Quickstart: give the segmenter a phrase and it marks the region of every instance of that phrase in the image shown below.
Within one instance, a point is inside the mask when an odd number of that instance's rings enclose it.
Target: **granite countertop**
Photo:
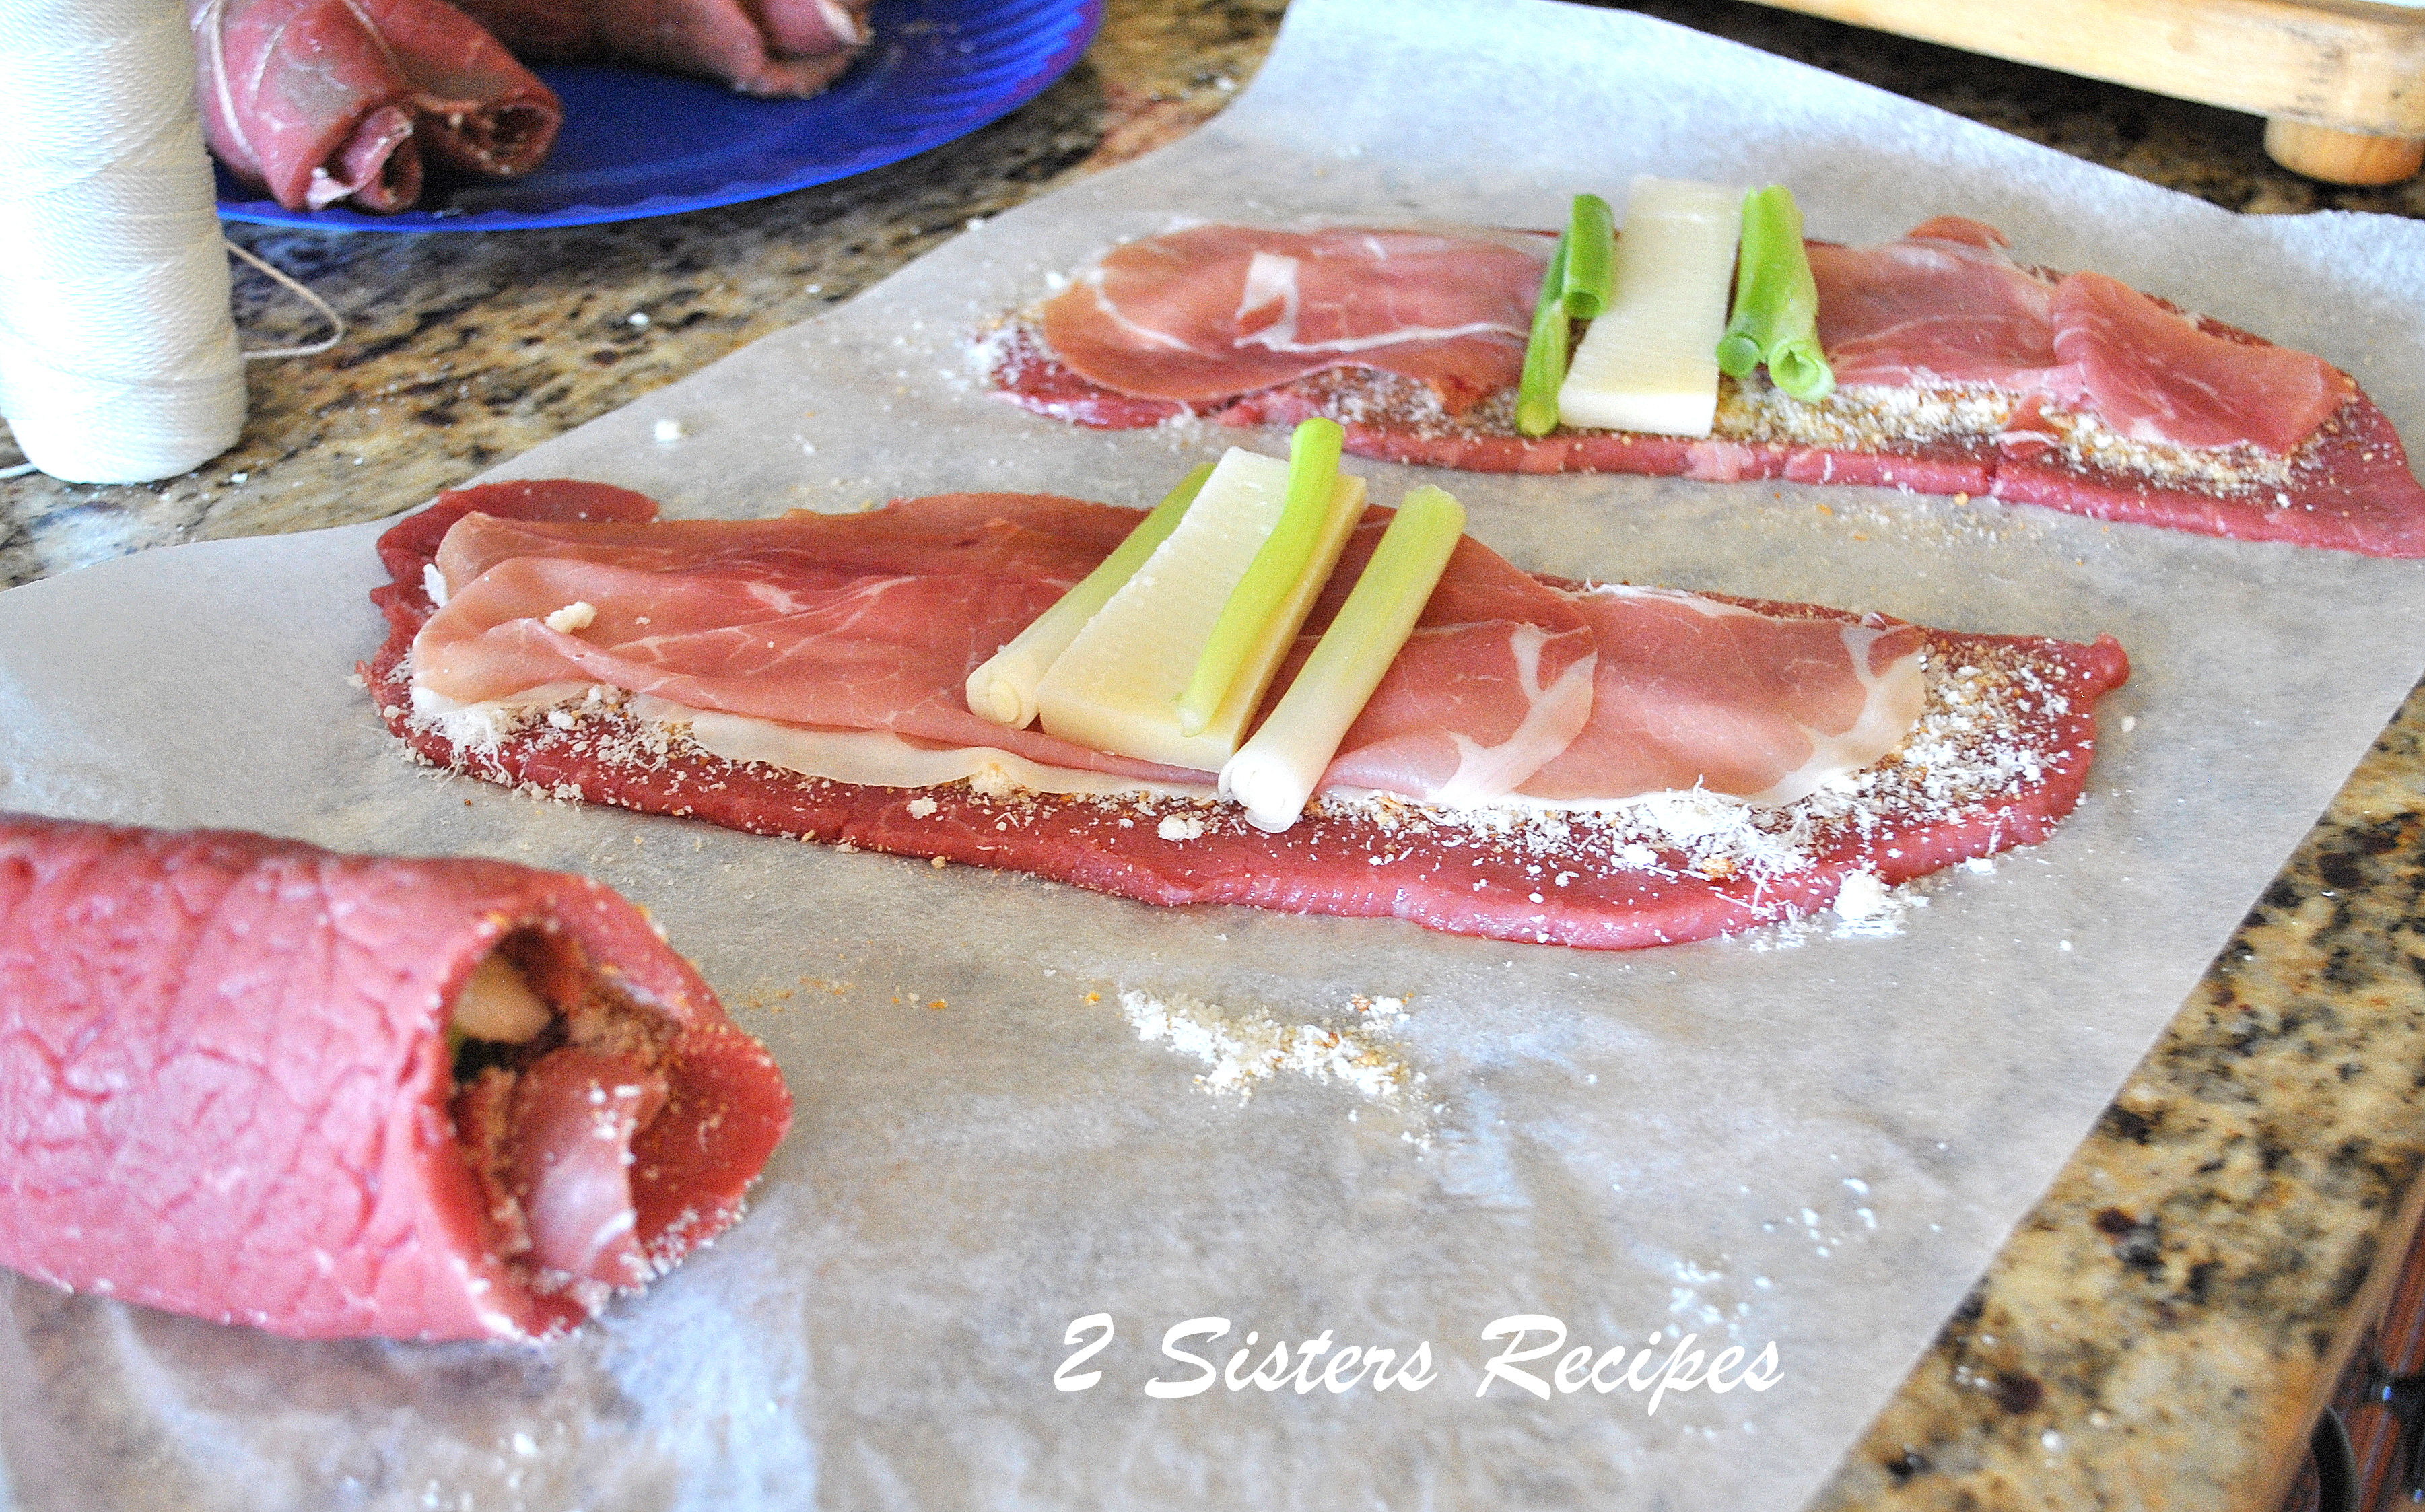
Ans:
[[[1820,1508],[2229,1506],[2272,1512],[2311,1422],[2408,1241],[2425,1144],[2425,697],[2412,697],[2078,1153],[1819,1499]],[[1104,33],[1074,73],[1010,118],[924,157],[836,185],[716,211],[610,226],[488,236],[327,234],[230,227],[232,236],[306,281],[340,309],[351,331],[330,357],[252,365],[250,420],[234,449],[195,474],[143,487],[77,487],[36,475],[0,483],[0,586],[154,545],[377,520],[857,292],[983,217],[1173,138],[1214,113],[1252,73],[1275,34],[1283,0],[1111,0]],[[1632,8],[1837,71],[2238,210],[2271,214],[2336,207],[2425,217],[2425,185],[2336,191],[2294,178],[2263,158],[2256,120],[1721,0],[1643,0]],[[237,320],[256,346],[311,338],[314,317],[255,273],[238,270]],[[0,467],[18,459],[0,431]]]

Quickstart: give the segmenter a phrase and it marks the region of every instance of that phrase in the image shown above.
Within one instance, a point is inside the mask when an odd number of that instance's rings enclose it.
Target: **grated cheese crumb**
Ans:
[[[1426,1079],[1381,1045],[1372,1031],[1355,1024],[1342,1027],[1284,1023],[1261,1009],[1233,1011],[1187,994],[1158,995],[1131,989],[1118,996],[1123,1013],[1144,1042],[1165,1042],[1172,1051],[1202,1060],[1212,1070],[1196,1079],[1206,1091],[1250,1098],[1256,1086],[1285,1071],[1342,1086],[1371,1101],[1396,1105]],[[1366,1023],[1394,1027],[1407,1017],[1402,999],[1358,996],[1350,1005]]]
[[[1842,879],[1832,910],[1847,924],[1856,924],[1877,916],[1887,907],[1887,887],[1875,874],[1865,871],[1850,873]]]

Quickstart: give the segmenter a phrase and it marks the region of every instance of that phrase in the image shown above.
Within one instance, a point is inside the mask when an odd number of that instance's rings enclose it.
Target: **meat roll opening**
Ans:
[[[517,1267],[518,1278],[540,1295],[568,1293],[593,1313],[612,1288],[643,1286],[658,1270],[646,1255],[637,1199],[654,1171],[634,1169],[669,1098],[668,1067],[680,1026],[589,970],[570,942],[528,929],[506,937],[468,976],[453,1004],[449,1032],[455,1072],[453,1109],[457,1134],[494,1230],[494,1252]]]

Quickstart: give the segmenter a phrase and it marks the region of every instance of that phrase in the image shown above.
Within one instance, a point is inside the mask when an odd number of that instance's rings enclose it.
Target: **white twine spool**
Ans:
[[[0,0],[0,97],[8,101],[8,123],[0,135],[0,408],[30,462],[69,482],[139,482],[185,473],[234,442],[247,414],[242,359],[230,314],[230,277],[216,211],[214,184],[194,103],[194,63],[182,0]]]

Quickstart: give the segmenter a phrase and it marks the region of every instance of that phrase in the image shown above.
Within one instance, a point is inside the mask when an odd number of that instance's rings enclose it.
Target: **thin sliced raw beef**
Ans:
[[[589,879],[476,860],[402,861],[340,855],[297,843],[233,832],[171,833],[0,814],[0,1263],[56,1285],[304,1338],[520,1339],[578,1324],[616,1287],[638,1287],[727,1228],[789,1121],[789,1096],[765,1051],[729,1021],[705,982],[631,904]],[[547,1028],[458,1087],[447,1037],[455,1005],[500,957],[546,1013]]]
[[[459,171],[506,179],[530,171],[549,152],[562,121],[562,106],[554,93],[474,22],[442,0],[188,0],[198,68],[198,98],[211,149],[236,177],[267,190],[287,209],[320,208],[342,201],[382,212],[408,208],[420,197],[426,156]]]
[[[1084,284],[985,335],[978,349],[994,392],[1037,413],[1092,427],[1134,428],[1197,414],[1229,426],[1291,425],[1316,414],[1341,422],[1350,452],[1388,460],[1491,472],[1595,472],[1881,486],[1961,497],[1990,497],[2234,539],[2285,541],[2389,556],[2425,556],[2425,498],[2398,437],[2375,403],[2331,365],[2091,274],[2057,275],[2015,262],[1994,227],[1944,216],[1878,248],[1808,247],[1821,295],[1819,326],[1840,386],[1815,407],[1780,395],[1761,378],[1723,380],[1717,427],[1709,439],[1565,428],[1535,439],[1513,427],[1513,367],[1492,392],[1450,388],[1362,353],[1267,384],[1251,362],[1228,367],[1132,333],[1107,363]],[[1235,253],[1206,253],[1202,277],[1245,297]],[[1160,380],[1156,360],[1180,372],[1236,373],[1236,388]],[[1065,311],[1090,317],[1065,354],[1054,333]],[[1242,228],[1196,227],[1198,239],[1248,235]],[[1198,297],[1197,312],[1218,314],[1219,299]],[[1184,288],[1180,273],[1164,269],[1162,282]],[[1183,244],[1154,238],[1157,257]]]
[[[1517,381],[1549,244],[1539,238],[1358,228],[1307,232],[1203,224],[1116,247],[1041,310],[1040,335],[1060,362],[1093,384],[1138,398],[1185,403],[1230,397],[1347,362],[1397,374],[1430,385],[1452,413]]]
[[[745,92],[763,96],[806,97],[826,89],[873,37],[868,19],[871,0],[462,0],[462,8],[518,54],[528,57],[571,59],[606,56],[714,78]]]
[[[1484,810],[1469,828],[1452,812],[1389,800],[1324,797],[1289,831],[1267,834],[1212,798],[985,796],[962,783],[925,788],[856,786],[715,756],[682,738],[655,739],[612,704],[586,708],[564,722],[533,719],[493,740],[459,744],[413,711],[409,651],[435,610],[426,590],[442,540],[474,506],[493,516],[614,519],[629,531],[633,495],[591,485],[503,485],[449,496],[383,537],[380,551],[394,581],[374,591],[393,635],[364,674],[388,727],[430,762],[504,783],[743,828],[1011,869],[1159,904],[1223,902],[1297,911],[1405,918],[1436,928],[1503,939],[1617,948],[1707,937],[1825,907],[1855,871],[1895,883],[1964,859],[2042,839],[2079,798],[2094,747],[2094,700],[2128,675],[2119,646],[1946,634],[1871,621],[1811,606],[1741,604],[1832,660],[1890,684],[1917,636],[1930,660],[1930,699],[1904,748],[1795,803],[1770,810],[1691,793],[1600,813]],[[1840,726],[1851,713],[1841,685],[1793,674],[1791,655],[1777,675],[1811,730]],[[1588,627],[1603,598],[1666,601],[1532,579]],[[1540,602],[1502,577],[1475,583],[1469,615]],[[1787,741],[1728,769],[1782,775],[1808,764],[1808,751]],[[1542,647],[1570,633],[1571,618],[1539,628]],[[1658,818],[1669,802],[1696,806],[1686,824]],[[1566,647],[1566,668],[1595,666]],[[1532,623],[1528,606],[1507,623]]]

